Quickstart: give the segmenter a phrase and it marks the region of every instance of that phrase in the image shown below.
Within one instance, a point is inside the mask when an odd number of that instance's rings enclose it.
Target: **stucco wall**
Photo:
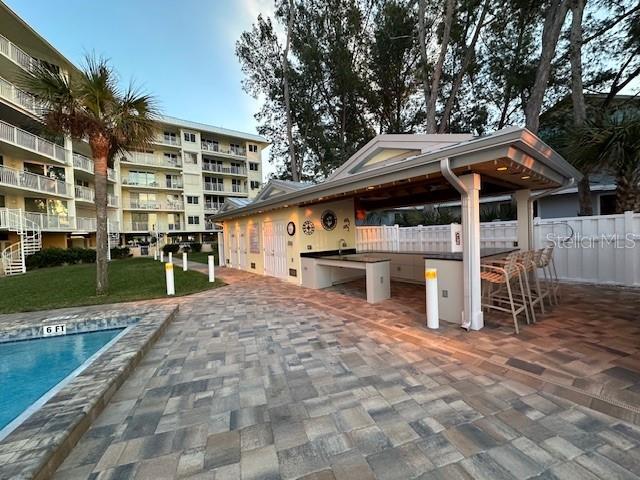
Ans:
[[[355,248],[355,229],[354,206],[352,198],[340,201],[324,203],[307,207],[290,207],[266,213],[253,215],[249,217],[224,221],[224,244],[226,263],[230,265],[232,257],[232,240],[240,239],[241,245],[247,250],[247,259],[246,270],[255,273],[264,274],[264,248],[263,227],[265,222],[293,222],[296,227],[294,236],[286,235],[286,256],[287,270],[294,269],[297,273],[296,278],[288,274],[287,279],[294,283],[300,283],[300,252],[338,250],[339,240],[344,240],[348,248]],[[327,210],[331,210],[336,214],[338,222],[335,228],[330,231],[325,230],[321,223],[321,215]],[[250,230],[253,225],[257,228],[259,243],[257,252],[251,252],[250,237]],[[313,233],[307,235],[303,231],[303,224],[306,220],[314,224]]]
[[[67,249],[67,237],[66,233],[52,233],[46,232],[42,234],[42,248],[58,248]]]

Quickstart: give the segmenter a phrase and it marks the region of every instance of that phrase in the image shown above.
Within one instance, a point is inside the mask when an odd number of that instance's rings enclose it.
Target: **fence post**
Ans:
[[[624,232],[625,236],[623,240],[624,255],[625,261],[625,286],[633,286],[637,277],[636,267],[637,263],[637,254],[636,243],[638,240],[637,236],[640,232],[636,232],[635,229],[634,215],[633,211],[624,211]],[[631,242],[627,241],[632,238]]]
[[[164,263],[164,252],[162,249],[160,252],[160,262],[163,263]]]
[[[173,263],[172,260],[173,260],[172,257],[172,252],[169,252],[168,255],[168,263]]]
[[[188,270],[188,266],[187,253],[185,252],[184,251],[182,255],[183,271],[187,271]]]

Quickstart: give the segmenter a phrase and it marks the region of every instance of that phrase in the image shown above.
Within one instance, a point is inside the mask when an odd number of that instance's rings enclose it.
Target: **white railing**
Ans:
[[[247,193],[247,188],[239,185],[232,185],[232,190],[230,190],[234,193]]]
[[[546,219],[535,218],[533,230],[533,248],[537,249],[554,244],[554,259],[560,279],[565,281],[630,286],[640,286],[640,213],[625,212],[625,214]],[[420,227],[374,226],[362,226],[356,228],[356,247],[358,251],[410,252],[415,251],[451,251],[452,229],[460,226],[445,225]],[[513,221],[481,223],[481,248],[510,248],[515,246],[517,241],[517,222]]]
[[[203,183],[203,189],[206,191],[214,191],[223,192],[224,188],[223,184],[213,183],[205,183],[207,182]]]
[[[34,72],[40,61],[32,57],[2,35],[0,35],[0,53],[21,67],[29,72]]]
[[[67,162],[66,151],[63,147],[43,138],[39,137],[0,120],[0,140],[4,141],[47,157],[66,164]]]
[[[223,203],[213,202],[205,202],[204,206],[204,210],[207,212],[216,212],[222,207]]]
[[[232,167],[225,167],[215,164],[203,162],[202,167],[203,170],[206,171],[218,173],[246,176],[247,172],[246,168],[238,167],[230,166]]]
[[[141,152],[128,152],[123,158],[124,162],[146,165],[175,168],[179,168],[182,164],[181,158],[179,155],[175,160],[162,156],[163,157],[157,156],[151,153]]]
[[[96,231],[97,226],[97,222],[96,218],[88,217],[78,217],[76,222],[77,230],[82,231],[86,231],[91,232]],[[119,222],[114,220],[108,219],[108,227],[110,233],[118,233],[120,230],[119,226]]]
[[[73,161],[73,165],[75,169],[82,170],[89,173],[94,174],[94,164],[93,160],[83,155],[77,153],[73,153],[72,157]],[[117,176],[116,171],[112,168],[107,168],[107,176],[109,180],[113,181],[117,181]]]
[[[95,192],[92,188],[76,185],[74,187],[75,195],[75,199],[78,200],[90,202],[95,202]]]
[[[179,180],[167,180],[166,178],[164,182],[141,182],[135,179],[123,178],[121,183],[124,185],[140,187],[144,188],[145,187],[151,188],[182,189],[184,184]]]
[[[113,194],[107,194],[107,206],[110,207],[118,207],[119,205],[119,197]]]
[[[157,135],[155,138],[155,143],[164,144],[162,145],[180,146],[180,140],[178,136],[177,135],[174,137],[162,135]]]
[[[58,215],[54,215],[32,212],[24,212],[25,218],[39,226],[41,230],[58,231],[70,231],[75,230],[75,222],[73,217]]]
[[[1,77],[0,78],[0,97],[1,97],[21,107],[37,116],[41,116],[45,108],[45,104],[37,99],[36,97],[20,89],[13,84]]]
[[[127,231],[149,231],[149,223],[147,222],[132,222],[128,224],[127,225]]]
[[[180,201],[170,201],[164,202],[160,201],[138,200],[130,200],[126,208],[140,210],[184,210],[184,203]]]
[[[21,188],[33,190],[44,193],[65,196],[70,196],[71,185],[59,180],[36,174],[3,166],[0,166],[0,185],[6,185]]]
[[[212,152],[241,157],[246,157],[246,148],[242,147],[228,147],[222,146],[217,143],[202,141],[201,144],[201,150]]]

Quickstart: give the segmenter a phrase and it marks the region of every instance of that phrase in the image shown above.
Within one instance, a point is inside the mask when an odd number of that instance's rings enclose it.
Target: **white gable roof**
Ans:
[[[254,200],[256,202],[264,200],[288,193],[294,192],[310,186],[312,184],[307,183],[284,180],[271,179],[260,191]]]
[[[457,144],[475,138],[470,134],[383,134],[375,137],[360,149],[329,176],[327,180],[333,180],[345,177],[357,173],[382,167],[405,160],[411,157]]]

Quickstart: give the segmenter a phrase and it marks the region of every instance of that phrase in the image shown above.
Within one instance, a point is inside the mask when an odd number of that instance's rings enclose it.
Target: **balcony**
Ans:
[[[39,137],[0,120],[0,140],[16,146],[44,156],[48,158],[62,163],[67,164],[67,160],[66,151],[63,147],[43,138]]]
[[[203,190],[205,191],[220,192],[224,192],[224,187],[222,183],[203,183]]]
[[[53,215],[31,212],[25,212],[24,215],[26,219],[37,224],[42,230],[49,231],[71,231],[75,230],[75,221],[74,217],[59,215]]]
[[[247,188],[240,185],[232,185],[232,188],[231,192],[236,193],[244,193],[244,194],[248,193]]]
[[[128,231],[139,231],[148,232],[150,231],[149,226],[150,226],[148,222],[131,222],[125,225],[125,230]]]
[[[182,189],[183,185],[182,181],[178,180],[173,180],[167,179],[163,182],[141,182],[135,179],[127,178],[122,178],[122,186],[131,186],[141,188],[166,189]]]
[[[30,190],[52,195],[67,196],[71,196],[71,185],[63,181],[40,175],[20,170],[17,170],[2,166],[0,166],[0,186],[7,186]]]
[[[40,117],[45,109],[45,104],[41,102],[34,96],[20,89],[11,83],[1,77],[0,78],[0,97],[26,110],[35,116]]]
[[[212,202],[205,202],[204,207],[205,212],[208,213],[214,213],[218,212],[220,208],[224,205],[224,203]]]
[[[202,141],[201,144],[201,148],[203,151],[232,156],[237,157],[246,157],[246,148],[242,147],[230,147],[222,146],[217,143]]]
[[[40,61],[32,57],[2,35],[0,35],[0,54],[1,54],[25,70],[29,72],[33,73],[40,63]]]
[[[78,185],[75,185],[74,188],[76,201],[82,201],[91,203],[95,203],[95,190],[91,188]],[[119,202],[118,197],[112,194],[107,194],[107,207],[118,207]]]
[[[86,217],[77,217],[76,222],[76,230],[91,232],[96,231],[97,227],[97,222],[96,218]],[[108,227],[109,233],[116,233],[120,232],[119,222],[114,220],[108,219]]]
[[[230,166],[232,167],[226,167],[215,164],[203,162],[202,167],[203,171],[218,173],[226,174],[235,175],[247,176],[247,172],[246,168],[240,167]]]
[[[128,152],[123,158],[122,160],[129,163],[161,167],[176,168],[181,168],[182,164],[181,158],[180,156],[175,160],[164,157],[155,156],[154,154],[142,152]]]
[[[154,140],[154,142],[163,145],[167,145],[177,147],[179,147],[181,144],[179,136],[176,135],[175,137],[163,135],[157,135]]]
[[[165,202],[153,200],[135,200],[131,199],[125,208],[135,210],[147,210],[170,211],[180,211],[184,210],[184,203],[181,201],[167,201]]]

